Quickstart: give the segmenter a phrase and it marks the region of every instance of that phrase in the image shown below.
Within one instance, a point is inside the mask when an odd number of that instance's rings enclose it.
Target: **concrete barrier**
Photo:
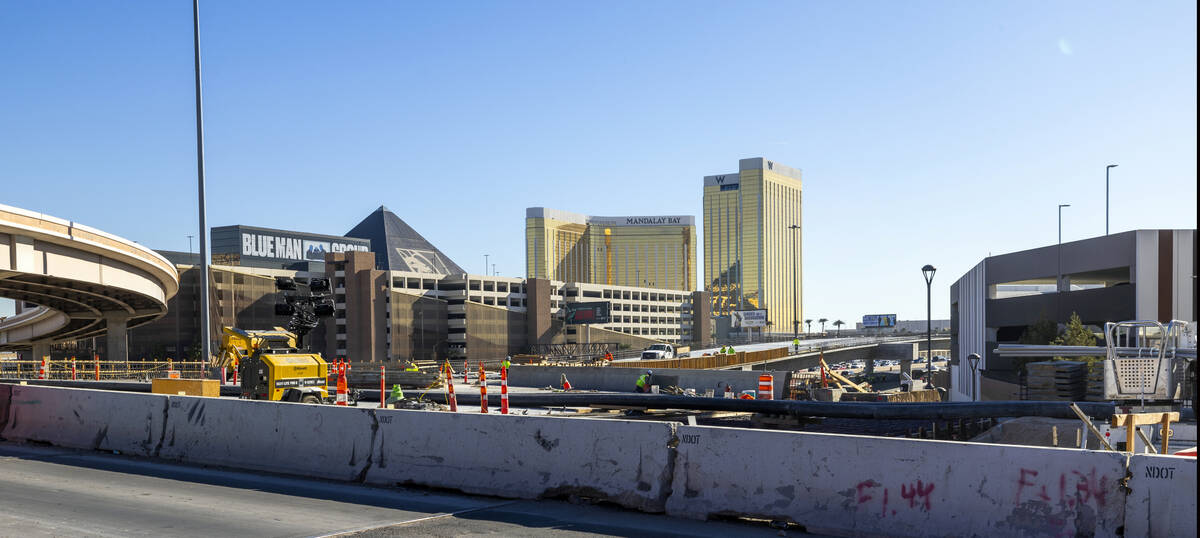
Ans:
[[[1195,536],[1197,519],[1197,460],[1193,457],[1142,454],[1133,456],[1129,465],[1130,478],[1125,510],[1125,536],[1154,537]]]
[[[7,408],[0,438],[48,443],[55,446],[83,449],[112,451],[141,456],[156,456],[162,442],[168,404],[167,396],[94,390],[22,385],[3,385],[2,406]]]
[[[635,367],[566,367],[544,366],[513,366],[509,372],[509,386],[536,387],[559,386],[560,375],[565,374],[576,389],[618,392],[633,392],[637,378],[645,372],[647,368]],[[666,369],[652,369],[655,375],[678,377],[680,388],[695,388],[701,394],[707,389],[714,389],[716,395],[722,394],[727,386],[731,386],[736,393],[745,390],[757,390],[759,375],[765,373],[774,374],[774,399],[783,399],[786,395],[786,371],[765,371]]]
[[[166,424],[165,439],[159,456],[179,461],[351,481],[361,480],[370,464],[376,430],[375,418],[369,408],[328,406],[182,396],[172,396]]]
[[[379,484],[413,484],[456,489],[471,493],[524,498],[555,497],[570,495],[600,499],[649,512],[663,512],[672,479],[671,454],[668,446],[673,436],[674,423],[507,415],[454,414],[399,410],[377,410],[379,420],[374,463],[365,475],[367,482]]]
[[[1194,535],[1196,506],[1196,459],[1141,454],[1130,457],[1128,492],[1123,487],[1126,454],[1109,452],[678,425],[672,423],[509,415],[488,415],[310,405],[0,384],[0,436],[9,440],[43,442],[70,448],[109,450],[194,463],[385,485],[413,484],[515,498],[577,496],[609,501],[629,508],[695,518],[728,515],[793,521],[820,533],[904,536],[1086,535],[1125,536]]]
[[[729,514],[797,522],[812,532],[864,535],[915,536],[1093,535],[1116,536],[1122,526],[1125,506],[1119,482],[1125,475],[1123,456],[1118,453],[823,434],[680,426],[672,493],[667,502],[667,514],[695,518]]]

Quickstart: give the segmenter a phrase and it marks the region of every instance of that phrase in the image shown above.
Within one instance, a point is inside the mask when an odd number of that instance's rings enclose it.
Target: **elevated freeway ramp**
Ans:
[[[22,308],[18,314],[0,321],[0,351],[32,349],[34,357],[47,355],[51,343],[98,336],[106,337],[107,360],[124,360],[127,356],[126,329],[155,320],[166,313],[168,300],[179,290],[179,275],[171,263],[150,249],[129,240],[71,221],[36,212],[0,204],[0,297],[36,304],[36,308]]]

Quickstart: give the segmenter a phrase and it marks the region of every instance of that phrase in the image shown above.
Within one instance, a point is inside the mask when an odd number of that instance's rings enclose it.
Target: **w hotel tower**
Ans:
[[[738,172],[704,177],[703,214],[704,258],[704,288],[711,293],[713,316],[724,316],[735,310],[766,309],[771,332],[791,332],[794,320],[803,320],[802,305],[802,230],[788,227],[801,224],[801,174],[799,170],[762,158],[740,159]]]

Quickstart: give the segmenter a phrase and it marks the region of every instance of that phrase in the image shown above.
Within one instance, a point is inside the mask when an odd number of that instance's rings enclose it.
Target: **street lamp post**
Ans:
[[[208,251],[206,239],[208,235],[206,219],[206,207],[203,134],[203,125],[200,42],[199,37],[199,17],[198,0],[193,0],[194,57],[197,159],[199,231],[200,269],[200,282],[201,374],[204,378],[204,366],[211,357],[211,349],[209,307]]]
[[[1056,249],[1057,253],[1056,297],[1056,310],[1059,310],[1058,306],[1061,302],[1060,297],[1063,276],[1061,266],[1061,216],[1063,207],[1070,207],[1070,204],[1058,204],[1058,241]],[[1056,323],[1062,312],[1055,312]]]
[[[1105,210],[1106,208],[1105,217],[1105,234],[1108,235],[1109,233],[1109,173],[1111,169],[1119,166],[1116,164],[1111,164],[1106,166],[1106,201]]]
[[[485,254],[485,270],[483,273],[484,276],[487,276],[489,273],[489,254]]]
[[[797,232],[801,227],[798,225],[794,224],[787,227],[792,231],[793,247],[793,314],[794,340],[798,339],[798,327],[800,323],[798,312],[798,282],[797,255],[798,251],[796,246]]]
[[[927,284],[927,357],[930,357],[927,364],[927,369],[932,369],[932,347],[931,302],[931,283],[937,269],[929,263],[922,267],[922,272]]]
[[[978,365],[981,359],[980,355],[976,353],[973,353],[968,356],[968,361],[970,365],[972,373],[972,401],[979,401],[978,392]]]

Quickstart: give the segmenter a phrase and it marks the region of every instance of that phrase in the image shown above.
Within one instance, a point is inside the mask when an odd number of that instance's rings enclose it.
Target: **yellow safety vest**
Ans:
[[[637,379],[636,386],[640,388],[645,386],[648,380],[648,374],[643,374]]]

